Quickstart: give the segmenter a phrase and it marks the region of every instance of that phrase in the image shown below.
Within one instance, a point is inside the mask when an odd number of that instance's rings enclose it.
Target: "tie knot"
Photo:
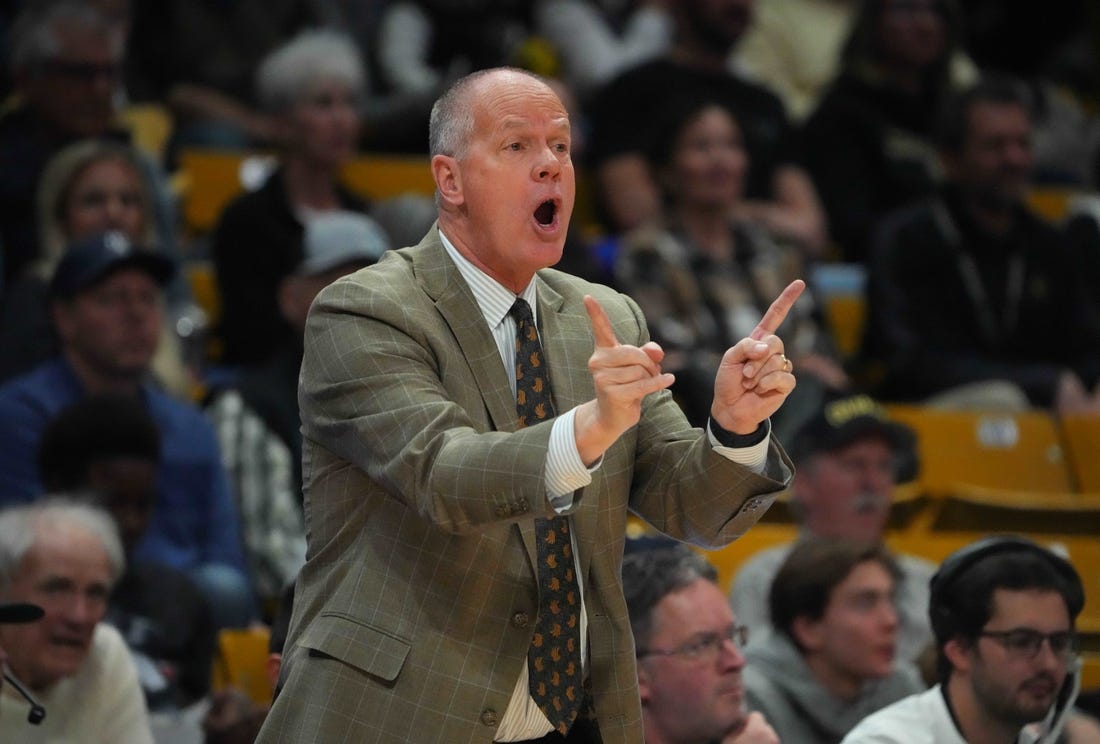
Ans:
[[[509,311],[509,313],[517,323],[533,323],[533,314],[530,305],[522,298],[517,298]]]

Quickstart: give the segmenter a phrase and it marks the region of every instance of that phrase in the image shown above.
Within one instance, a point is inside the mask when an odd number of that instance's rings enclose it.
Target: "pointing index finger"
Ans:
[[[596,299],[589,295],[584,295],[584,303],[592,325],[595,341],[597,347],[614,347],[619,345],[608,316]]]
[[[769,335],[774,334],[785,319],[789,311],[805,288],[805,282],[799,278],[789,284],[771,305],[749,337],[758,341]]]

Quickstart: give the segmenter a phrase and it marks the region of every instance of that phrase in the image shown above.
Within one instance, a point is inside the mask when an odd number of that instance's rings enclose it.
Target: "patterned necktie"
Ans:
[[[528,657],[528,666],[531,696],[558,732],[565,735],[576,718],[583,699],[580,653],[580,629],[579,624],[580,596],[575,571],[569,520],[560,516],[549,519],[536,518],[536,531],[539,591],[539,607],[534,634]],[[517,324],[516,353],[517,410],[521,427],[554,417],[555,412],[541,346],[530,307],[524,299],[517,299],[510,311]]]

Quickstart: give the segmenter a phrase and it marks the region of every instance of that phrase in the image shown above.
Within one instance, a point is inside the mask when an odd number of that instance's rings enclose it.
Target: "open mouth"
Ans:
[[[554,221],[557,209],[556,205],[553,200],[546,200],[539,205],[534,212],[534,216],[537,222],[542,226],[546,227],[552,225]]]

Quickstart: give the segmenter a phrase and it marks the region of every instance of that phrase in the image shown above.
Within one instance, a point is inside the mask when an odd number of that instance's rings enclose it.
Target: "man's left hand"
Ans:
[[[717,371],[711,416],[718,425],[730,432],[743,435],[751,434],[780,407],[796,384],[792,363],[784,354],[784,344],[775,333],[805,288],[805,283],[799,279],[788,285],[770,307],[751,334],[726,351]]]

